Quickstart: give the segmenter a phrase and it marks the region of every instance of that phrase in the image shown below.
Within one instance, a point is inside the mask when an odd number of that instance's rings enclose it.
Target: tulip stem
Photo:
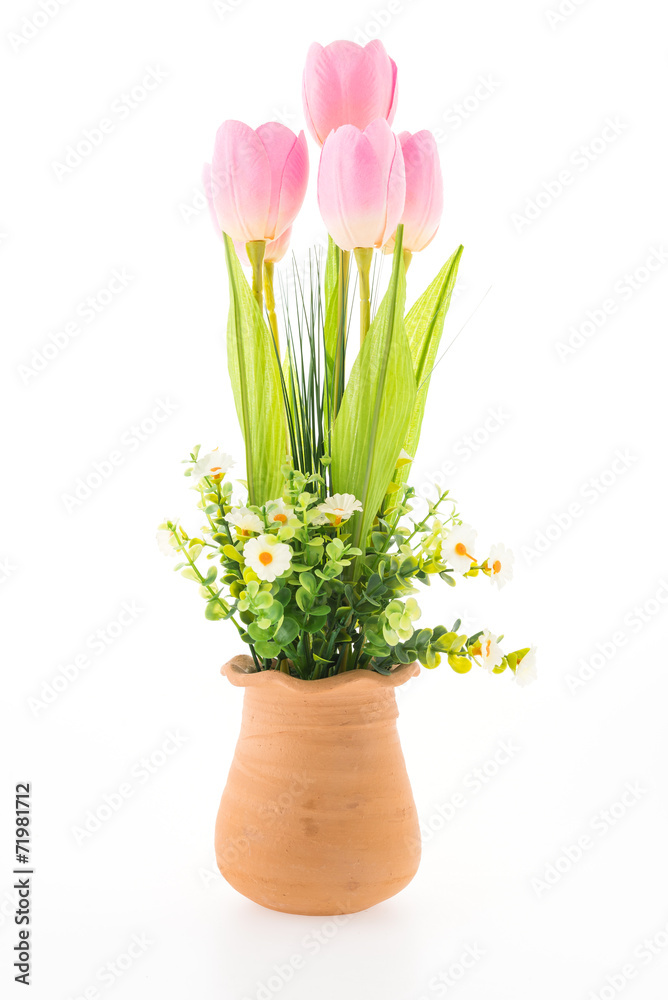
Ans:
[[[250,241],[246,243],[246,249],[249,260],[251,264],[253,277],[252,282],[252,290],[262,315],[263,309],[263,262],[266,244],[266,240]]]
[[[263,276],[263,281],[264,295],[268,317],[274,340],[275,348],[277,356],[280,360],[280,352],[278,326],[275,309],[274,282],[274,263],[268,261],[264,263]]]
[[[354,252],[359,274],[360,320],[360,345],[363,343],[370,326],[370,271],[373,254],[373,248],[356,248]]]
[[[334,417],[338,412],[342,396],[345,371],[345,352],[346,340],[348,288],[350,264],[350,251],[339,249],[338,284],[337,337],[337,342],[334,369],[333,404],[333,411]]]

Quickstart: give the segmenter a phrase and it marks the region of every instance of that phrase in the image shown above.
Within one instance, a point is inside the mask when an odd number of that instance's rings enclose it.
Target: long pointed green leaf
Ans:
[[[325,271],[324,298],[324,337],[327,399],[324,404],[329,425],[339,410],[345,379],[345,349],[347,318],[347,300],[349,280],[349,261],[350,253],[345,254],[334,242],[331,235],[328,239],[328,250]]]
[[[279,369],[272,337],[246,279],[231,240],[224,234],[227,265],[230,284],[230,307],[227,338],[228,365],[238,417],[244,437],[249,500],[252,505],[260,505],[280,495],[282,484],[281,468],[286,456],[284,409]]]
[[[353,493],[361,502],[364,510],[351,521],[352,536],[351,543],[356,546],[364,542],[390,483],[398,455],[405,440],[416,395],[415,376],[403,321],[405,294],[405,273],[402,251],[402,233],[399,227],[395,246],[392,275],[387,292],[354,363],[332,434],[332,480],[335,491]]]
[[[405,327],[415,372],[416,388],[416,400],[403,448],[414,458],[419,440],[431,375],[436,359],[445,321],[451,298],[463,249],[461,245],[450,257],[434,280],[409,311],[405,319]],[[406,482],[410,466],[404,466],[394,477],[396,483]]]

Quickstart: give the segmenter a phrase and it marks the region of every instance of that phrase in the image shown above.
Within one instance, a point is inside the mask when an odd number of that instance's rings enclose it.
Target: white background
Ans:
[[[7,0],[2,7],[2,197],[0,215],[4,363],[0,375],[3,437],[0,602],[3,671],[0,976],[4,995],[24,995],[13,983],[12,798],[16,781],[33,782],[34,882],[34,998],[304,998],[417,1000],[440,995],[511,1000],[613,997],[659,1000],[668,978],[666,735],[668,566],[665,524],[666,335],[661,299],[666,287],[666,21],[660,3],[611,0],[558,1],[317,3],[244,0],[194,3],[72,0],[44,22],[36,2]],[[509,649],[531,642],[539,647],[539,683],[521,691],[508,676],[427,671],[400,692],[401,736],[426,839],[420,873],[401,895],[344,923],[271,913],[237,895],[216,873],[212,847],[215,814],[238,732],[242,695],[219,678],[219,666],[239,648],[231,625],[206,622],[196,588],[178,578],[154,544],[155,525],[167,514],[199,524],[179,462],[197,441],[242,455],[222,348],[227,296],[222,253],[204,208],[198,176],[224,118],[302,126],[300,78],[308,45],[379,35],[400,68],[397,130],[439,129],[447,209],[440,234],[409,272],[409,297],[415,298],[459,242],[466,244],[460,290],[447,320],[445,344],[480,305],[435,376],[414,483],[445,474],[464,517],[478,528],[481,548],[502,539],[517,551],[516,579],[499,594],[482,579],[425,594],[423,620],[505,632]],[[312,187],[293,239],[298,257],[324,236]],[[63,497],[119,449],[122,461],[89,497],[68,511]],[[133,795],[83,843],[76,832],[108,796],[128,781]],[[113,124],[98,147],[65,172],[56,166],[105,117]],[[115,269],[132,278],[90,323],[80,303],[105,289]],[[187,740],[145,781],[142,763],[176,730]],[[151,70],[161,80],[129,114],[118,104]],[[79,332],[37,371],[45,344],[74,321]],[[304,965],[285,985],[271,976],[295,954]],[[481,955],[456,985],[457,961],[468,946]],[[129,968],[124,957],[135,933],[151,942]],[[135,434],[161,400],[173,411],[163,421]],[[83,657],[48,705],[40,703],[76,656]],[[139,609],[125,629],[114,625],[125,603]],[[588,846],[578,861],[563,855],[584,836]],[[502,740],[514,747],[509,761],[493,763]],[[110,962],[126,968],[120,978],[97,973]],[[91,645],[99,628],[110,642],[98,653]],[[485,785],[476,794],[471,773],[484,768]],[[452,816],[446,807],[457,792],[465,803]],[[309,139],[314,180],[318,153]]]

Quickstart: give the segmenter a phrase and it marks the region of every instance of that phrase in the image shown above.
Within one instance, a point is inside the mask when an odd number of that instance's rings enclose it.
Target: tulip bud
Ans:
[[[345,125],[330,134],[322,149],[318,179],[318,197],[321,214],[329,232],[337,245],[344,250],[359,248],[381,247],[396,229],[402,214],[405,197],[405,177],[402,151],[398,140],[385,119],[377,119],[362,131],[353,125]]]
[[[313,137],[321,146],[331,131],[347,124],[353,125],[362,131],[376,118],[385,118],[390,125],[395,115],[397,96],[397,66],[389,57],[380,41],[374,40],[365,46],[344,40],[333,42],[325,47],[315,42],[309,50],[303,76],[303,102],[306,122]]]
[[[226,233],[236,242],[275,241],[291,226],[304,200],[308,178],[308,154],[304,132],[297,136],[285,126],[276,122],[269,122],[254,130],[241,122],[226,120],[217,132],[212,163],[209,169],[205,167],[204,182],[216,229]]]
[[[443,211],[443,183],[436,142],[431,132],[424,130],[412,135],[408,132],[401,132],[398,137],[404,157],[406,185],[405,203],[401,220],[404,226],[403,241],[403,251],[417,252],[425,248],[436,235]],[[394,250],[394,234],[383,249],[387,254]]]

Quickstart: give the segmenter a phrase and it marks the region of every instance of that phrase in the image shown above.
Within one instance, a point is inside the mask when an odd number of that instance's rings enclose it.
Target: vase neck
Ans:
[[[319,691],[314,687],[304,691],[294,691],[278,686],[249,688],[245,691],[243,715],[244,729],[262,728],[277,726],[298,730],[309,728],[340,731],[345,728],[394,725],[398,714],[394,687],[385,687],[370,691],[367,687],[343,684],[337,687]]]

